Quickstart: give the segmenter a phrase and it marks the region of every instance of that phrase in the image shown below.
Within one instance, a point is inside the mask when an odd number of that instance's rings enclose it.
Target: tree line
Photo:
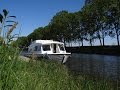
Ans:
[[[64,10],[57,13],[56,14],[51,20],[48,25],[44,27],[40,27],[36,29],[26,37],[19,37],[17,41],[18,44],[22,46],[27,46],[29,45],[31,41],[38,39],[50,39],[64,42],[65,44],[67,43],[71,43],[72,41],[76,41],[81,43],[82,46],[84,46],[84,41],[88,41],[91,47],[92,46],[93,46],[95,40],[99,40],[100,45],[103,46],[105,45],[105,37],[108,36],[111,38],[116,38],[117,44],[119,47],[120,43],[119,37],[120,33],[120,1],[118,0],[91,0],[93,1],[83,7],[80,11],[72,13],[69,12]]]

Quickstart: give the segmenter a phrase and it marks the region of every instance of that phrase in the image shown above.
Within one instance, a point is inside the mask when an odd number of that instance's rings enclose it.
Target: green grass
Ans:
[[[71,75],[69,73],[65,65],[52,61],[44,60],[42,59],[35,62],[25,62],[21,60],[18,59],[19,54],[18,50],[14,48],[9,48],[3,47],[1,48],[0,49],[0,86],[0,90],[113,90],[111,86],[111,84],[104,80],[99,81],[95,81],[90,79],[85,78],[84,76],[80,76],[74,77]]]

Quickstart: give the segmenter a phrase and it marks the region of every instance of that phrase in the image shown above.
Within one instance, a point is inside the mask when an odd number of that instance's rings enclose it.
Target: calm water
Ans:
[[[66,64],[71,71],[77,73],[81,74],[90,75],[94,77],[94,76],[97,77],[97,76],[103,78],[108,78],[112,80],[120,82],[120,56],[112,56],[104,55],[88,54],[77,54],[73,53],[71,58]]]

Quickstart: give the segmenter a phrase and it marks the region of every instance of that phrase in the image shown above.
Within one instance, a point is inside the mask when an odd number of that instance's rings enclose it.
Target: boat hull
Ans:
[[[59,62],[63,63],[67,62],[68,58],[72,55],[70,53],[62,54],[38,54],[32,53],[29,53],[25,54],[25,56],[30,57],[34,56],[32,57],[42,58],[40,57],[50,60],[61,61]]]

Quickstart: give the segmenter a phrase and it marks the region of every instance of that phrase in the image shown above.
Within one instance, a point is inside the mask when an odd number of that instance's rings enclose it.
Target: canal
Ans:
[[[68,60],[66,64],[69,70],[73,72],[73,73],[91,76],[94,78],[94,77],[97,78],[109,79],[117,83],[118,84],[120,84],[120,56],[113,56],[105,55],[89,54],[82,54],[72,53],[72,55],[70,59]]]

